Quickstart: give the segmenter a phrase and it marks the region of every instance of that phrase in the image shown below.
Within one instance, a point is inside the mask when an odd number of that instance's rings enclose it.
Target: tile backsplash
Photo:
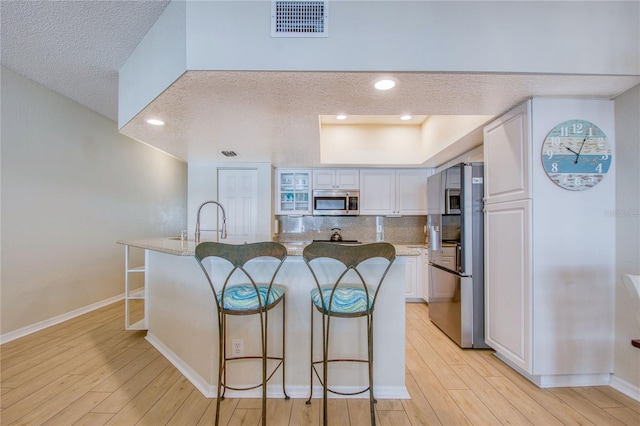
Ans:
[[[279,233],[277,237],[280,242],[288,242],[311,241],[315,239],[329,239],[332,234],[332,228],[340,228],[340,234],[344,240],[356,240],[364,242],[372,242],[376,241],[377,234],[376,230],[377,224],[381,224],[383,231],[381,236],[383,241],[399,244],[421,244],[425,242],[425,236],[426,216],[411,216],[395,217],[373,216],[302,216],[298,217],[286,216],[275,216],[279,223]]]

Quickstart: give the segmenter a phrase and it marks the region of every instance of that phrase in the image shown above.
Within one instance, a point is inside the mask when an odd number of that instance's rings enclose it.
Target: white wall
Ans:
[[[153,26],[138,45],[127,61],[121,68],[119,74],[119,99],[126,99],[126,102],[119,102],[118,113],[118,120],[121,128],[131,118],[146,106],[150,101],[144,96],[140,96],[141,92],[154,97],[159,94],[158,89],[162,91],[182,75],[186,68],[186,30],[185,26],[186,2],[180,1],[174,1],[169,4]],[[153,72],[149,72],[148,64],[153,64]]]
[[[329,38],[272,38],[270,30],[271,1],[263,0],[251,1],[175,1],[167,7],[156,25],[160,28],[172,27],[166,32],[180,42],[163,43],[162,31],[151,30],[120,72],[119,127],[123,126],[167,87],[166,77],[174,75],[180,67],[190,70],[301,70],[330,71],[401,71],[602,74],[633,75],[640,73],[640,63],[638,15],[640,8],[639,2],[619,1],[540,2],[535,1],[331,1],[329,11]],[[145,75],[144,84],[139,84],[138,75]],[[595,60],[584,60],[586,53]],[[178,33],[186,30],[186,37]],[[586,27],[589,31],[576,31]]]
[[[119,134],[116,123],[3,67],[1,73],[2,116],[1,177],[2,210],[1,215],[1,332],[3,336],[122,294],[124,290],[124,269],[123,248],[115,240],[145,237],[175,235],[186,225],[187,168],[185,164],[161,152]]]
[[[483,127],[495,117],[484,115],[443,115],[428,117],[422,125],[422,135],[421,158],[427,160],[424,164],[433,167],[439,167],[453,156],[463,155],[468,151],[482,145],[483,140]]]
[[[205,200],[218,200],[218,169],[256,169],[258,174],[258,214],[257,233],[253,241],[270,241],[272,237],[271,229],[273,216],[272,201],[272,179],[273,171],[270,163],[202,163],[190,162],[188,166],[188,227],[189,239],[194,237],[197,212],[198,208]],[[201,220],[201,229],[216,229],[217,216],[214,215],[215,208],[208,206],[202,209]]]
[[[329,8],[329,37],[312,39],[298,38],[272,38],[270,30],[271,2],[263,0],[251,1],[188,1],[186,14],[187,24],[187,65],[188,69],[285,70],[359,70],[515,72],[597,74],[638,73],[640,53],[630,40],[638,40],[638,3],[620,1],[541,2],[537,1],[331,1]],[[584,61],[585,50],[598,61]],[[575,31],[576,26],[590,29],[586,31]],[[243,54],[236,54],[240,45]]]
[[[616,143],[617,180],[615,209],[611,218],[616,220],[615,317],[614,365],[615,380],[626,382],[616,384],[622,386],[629,385],[635,388],[636,397],[640,399],[640,349],[631,346],[630,339],[640,339],[640,331],[636,319],[636,313],[640,307],[634,306],[621,280],[622,274],[640,274],[640,114],[640,86],[636,86],[615,99]]]
[[[558,186],[549,179],[542,165],[542,145],[549,131],[556,125],[570,119],[579,118],[597,125],[609,138],[615,151],[617,142],[614,119],[614,103],[610,100],[554,98],[533,98],[531,110],[532,120],[530,150],[526,155],[531,155],[532,232],[531,297],[531,337],[532,375],[584,375],[583,380],[593,380],[599,374],[609,374],[612,370],[613,350],[615,259],[615,222],[605,215],[615,205],[616,171],[617,167],[615,154],[608,174],[596,186],[584,191],[568,191]]]

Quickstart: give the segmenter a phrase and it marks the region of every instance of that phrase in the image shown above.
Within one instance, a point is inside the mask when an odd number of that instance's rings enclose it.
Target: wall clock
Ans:
[[[596,125],[588,121],[579,119],[573,119],[557,124],[547,135],[543,143],[541,155],[543,167],[548,177],[557,185],[567,190],[580,191],[588,189],[598,184],[604,178],[610,167],[612,159],[612,153],[609,141],[605,133]]]

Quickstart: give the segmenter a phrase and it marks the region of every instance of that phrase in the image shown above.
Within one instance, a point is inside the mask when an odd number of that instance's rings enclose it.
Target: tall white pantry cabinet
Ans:
[[[557,98],[534,98],[517,107],[484,128],[485,190],[485,323],[486,341],[504,361],[541,387],[602,385],[609,383],[613,360],[615,260],[615,198],[615,144],[613,102],[608,100],[581,100]],[[542,145],[546,136],[554,126],[571,119],[586,120],[596,125],[605,132],[612,147],[612,163],[603,180],[592,188],[581,191],[564,190],[549,179],[542,166]]]

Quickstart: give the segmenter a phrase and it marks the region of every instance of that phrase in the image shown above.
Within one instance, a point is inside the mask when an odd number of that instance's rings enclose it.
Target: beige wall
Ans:
[[[640,307],[634,306],[621,278],[625,274],[640,274],[640,121],[640,84],[615,99],[617,184],[616,193],[616,209],[612,216],[616,221],[616,293],[614,365],[615,380],[620,380],[635,387],[637,393],[640,388],[640,349],[631,347],[630,339],[640,339],[640,328],[636,320],[636,312]]]
[[[7,334],[122,294],[124,290],[123,249],[115,240],[156,236],[177,235],[186,224],[187,164],[119,134],[116,123],[3,67],[1,73],[1,279],[0,285],[1,309],[0,332],[5,339]]]

